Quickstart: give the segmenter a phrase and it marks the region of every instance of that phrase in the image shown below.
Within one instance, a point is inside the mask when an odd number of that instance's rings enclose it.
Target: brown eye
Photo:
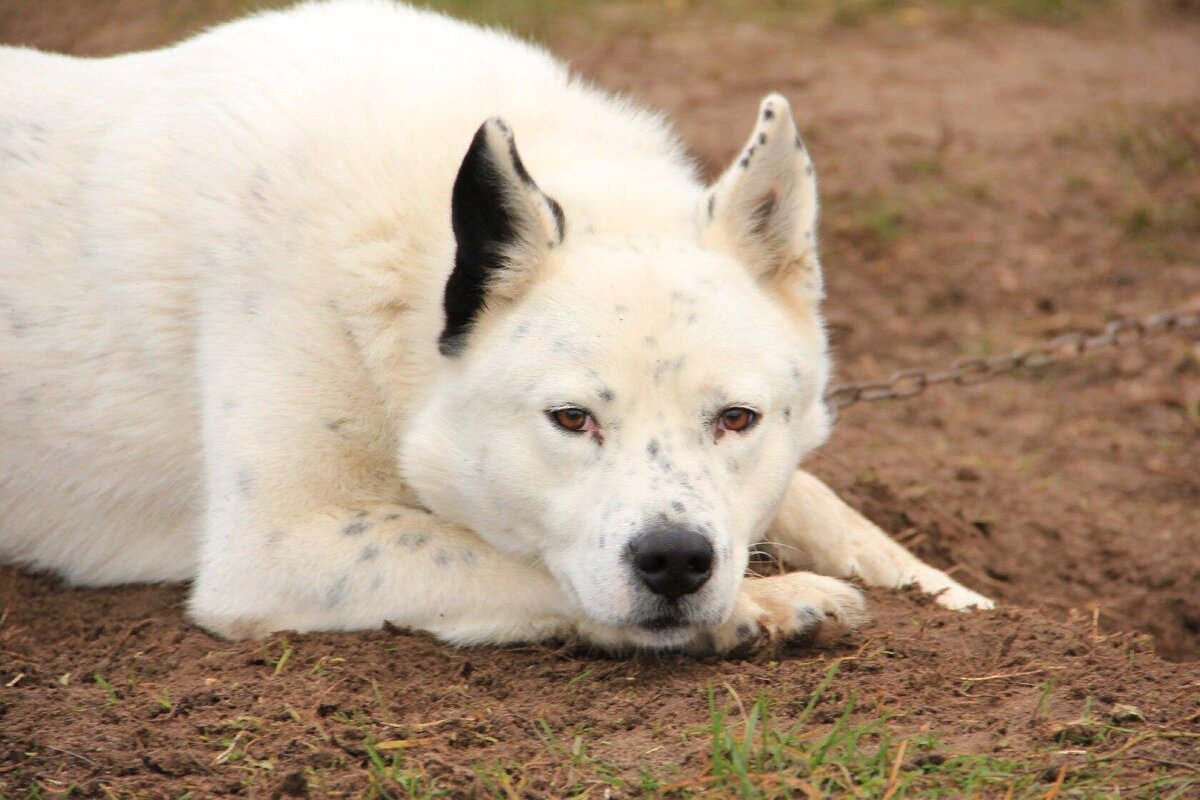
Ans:
[[[722,430],[732,432],[744,432],[753,426],[758,421],[758,414],[750,409],[741,407],[732,407],[723,411],[719,418],[719,426]]]
[[[565,430],[572,432],[582,432],[586,430],[591,420],[591,415],[582,409],[575,407],[564,407],[547,412],[553,422]]]

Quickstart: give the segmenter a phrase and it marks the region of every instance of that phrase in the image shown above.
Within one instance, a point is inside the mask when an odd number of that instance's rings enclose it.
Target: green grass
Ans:
[[[1122,202],[1116,213],[1116,221],[1129,238],[1161,246],[1169,256],[1179,247],[1170,247],[1170,236],[1182,240],[1184,254],[1189,251],[1188,241],[1200,233],[1200,198],[1194,189],[1200,174],[1200,102],[1145,110],[1127,124],[1115,126],[1110,136],[1121,167]]]
[[[412,800],[424,800],[448,796],[448,791],[437,786],[420,767],[408,767],[403,752],[392,753],[388,760],[376,749],[375,742],[368,739],[363,745],[370,762],[368,768],[368,785],[364,795],[369,798],[379,798],[383,800],[391,800],[395,798],[406,798]]]
[[[851,216],[858,233],[882,244],[893,242],[907,232],[908,224],[904,212],[904,207],[897,197],[877,193],[873,193],[860,198],[855,198]]]
[[[105,705],[117,705],[121,703],[121,700],[115,689],[109,681],[98,673],[93,676],[94,681],[104,692],[106,696]]]
[[[864,718],[858,714],[856,693],[851,692],[831,726],[814,724],[813,717],[839,666],[834,663],[797,717],[786,723],[778,718],[768,697],[761,694],[738,722],[730,704],[720,705],[709,691],[711,745],[708,770],[702,775],[672,783],[655,783],[656,791],[675,797],[707,797],[772,798],[844,796],[875,798],[1044,797],[1058,784],[1052,796],[1087,798],[1112,797],[1184,797],[1200,786],[1200,770],[1192,775],[1162,775],[1122,789],[1117,768],[1137,737],[1107,756],[1095,756],[1070,764],[1054,757],[1052,750],[1066,743],[1077,746],[1062,734],[1045,752],[1008,755],[947,753],[947,746],[932,734],[901,735],[894,731],[888,713]],[[1099,732],[1095,741],[1103,741],[1107,733],[1131,733],[1114,725],[1091,721]],[[1053,683],[1042,684],[1035,713],[1043,714]]]

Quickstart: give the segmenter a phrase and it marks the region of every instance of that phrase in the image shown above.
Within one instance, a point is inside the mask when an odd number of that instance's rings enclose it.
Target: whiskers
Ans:
[[[749,561],[742,577],[759,577],[772,574],[781,574],[786,571],[782,560],[775,549],[779,545],[772,542],[762,542],[751,546],[749,550]]]

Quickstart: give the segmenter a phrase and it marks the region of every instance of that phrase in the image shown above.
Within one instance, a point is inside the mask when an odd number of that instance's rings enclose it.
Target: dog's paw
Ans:
[[[937,590],[934,598],[936,603],[948,609],[964,611],[993,609],[996,605],[992,600],[951,580],[950,585],[943,589]]]
[[[990,599],[960,584],[944,572],[935,568],[922,565],[924,568],[903,583],[914,584],[923,591],[934,596],[935,602],[939,605],[952,610],[968,611],[973,610],[987,610],[995,607],[995,603]]]
[[[702,633],[688,645],[688,651],[698,655],[717,655],[743,650],[753,651],[775,647],[785,642],[799,640],[823,642],[858,627],[868,619],[864,597],[855,586],[840,580],[810,573],[793,573],[784,575],[745,580],[732,614],[726,623]]]
[[[943,571],[919,561],[897,547],[877,552],[859,552],[841,566],[839,574],[861,578],[867,586],[881,586],[895,588],[913,586],[932,596],[938,605],[953,610],[987,610],[996,607],[991,599],[964,586]]]

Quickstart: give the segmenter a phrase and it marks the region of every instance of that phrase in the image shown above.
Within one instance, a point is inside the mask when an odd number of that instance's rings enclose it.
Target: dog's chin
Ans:
[[[623,627],[627,633],[639,646],[655,648],[671,648],[680,646],[692,640],[704,630],[722,622],[724,615],[697,608],[660,605],[638,616]]]
[[[654,649],[668,649],[682,646],[696,637],[700,631],[700,626],[680,620],[669,620],[661,618],[657,618],[641,623],[627,626],[623,629],[631,641],[638,647]]]

